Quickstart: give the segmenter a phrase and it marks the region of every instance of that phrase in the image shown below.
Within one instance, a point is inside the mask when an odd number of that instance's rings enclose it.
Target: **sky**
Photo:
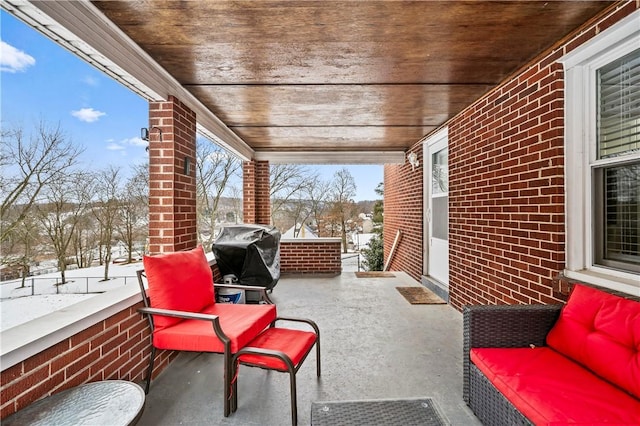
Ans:
[[[133,166],[147,162],[146,143],[140,137],[140,129],[148,126],[148,102],[142,98],[19,20],[2,10],[0,14],[0,115],[2,128],[22,128],[26,132],[33,129],[41,122],[60,127],[71,142],[85,149],[80,160],[80,166],[93,169],[105,169],[112,166],[120,167],[125,175],[129,174]],[[383,181],[383,165],[333,165],[328,166],[309,166],[317,169],[322,179],[329,181],[337,170],[346,167],[354,178],[357,190],[355,201],[380,199],[374,191],[378,184]]]

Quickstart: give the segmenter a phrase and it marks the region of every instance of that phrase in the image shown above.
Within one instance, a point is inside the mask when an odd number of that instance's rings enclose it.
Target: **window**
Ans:
[[[627,55],[597,70],[596,78],[597,86],[597,158],[593,163],[595,244],[595,264],[640,273],[640,220],[640,160],[633,155],[640,152],[640,48]]]
[[[640,48],[640,30],[637,24],[640,12],[636,12],[562,58],[565,67],[566,209],[567,238],[566,243],[566,276],[634,294],[640,293]]]

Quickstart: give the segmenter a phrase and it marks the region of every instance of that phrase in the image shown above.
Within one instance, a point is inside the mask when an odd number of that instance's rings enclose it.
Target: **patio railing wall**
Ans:
[[[328,274],[340,274],[342,270],[341,251],[341,240],[338,238],[323,238],[319,239],[290,239],[281,241],[281,273],[285,274],[289,273]]]
[[[119,379],[137,382],[142,380],[144,370],[148,364],[150,331],[148,321],[137,312],[140,302],[101,321],[31,357],[2,371],[0,375],[0,391],[2,395],[1,419],[43,397],[84,383],[102,380]],[[156,361],[155,376],[164,369],[177,354],[173,352],[161,351]]]

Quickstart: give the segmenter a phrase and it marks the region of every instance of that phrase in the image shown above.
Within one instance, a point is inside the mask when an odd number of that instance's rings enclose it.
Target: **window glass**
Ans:
[[[597,160],[611,159],[604,165],[594,167],[595,199],[594,207],[596,220],[595,251],[595,259],[597,264],[629,271],[640,271],[640,160],[630,160],[633,154],[640,152],[640,48],[625,56],[606,65],[598,70]]]
[[[448,193],[448,147],[437,152],[432,155],[432,194]]]
[[[640,272],[640,163],[604,168],[596,171],[600,183],[596,192],[598,200],[602,200],[600,214],[596,215],[602,227],[597,239],[597,252],[596,261],[602,265]]]
[[[598,84],[598,159],[614,157],[627,154],[631,152],[640,150],[640,49],[639,49],[601,68],[598,72],[597,78]]]

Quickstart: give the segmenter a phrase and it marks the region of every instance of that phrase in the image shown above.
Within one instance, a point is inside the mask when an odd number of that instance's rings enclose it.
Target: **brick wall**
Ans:
[[[150,353],[150,331],[148,323],[136,310],[142,302],[124,310],[41,352],[22,362],[3,370],[0,374],[1,419],[41,398],[84,383],[112,379],[117,379],[141,382],[147,366]],[[159,351],[154,370],[154,376],[164,369],[175,355],[173,352]]]
[[[125,380],[142,383],[145,376],[151,350],[150,329],[148,320],[136,311],[144,305],[140,302],[27,359],[0,372],[0,418],[4,418],[41,398],[84,383],[105,380]],[[157,350],[153,373],[154,380],[180,352]],[[215,282],[221,282],[221,274],[214,260],[210,264]]]
[[[271,224],[270,199],[270,166],[268,161],[250,161],[243,163],[243,219],[244,223],[260,224],[267,225]]]
[[[149,107],[150,134],[149,151],[149,252],[153,254],[179,251],[193,248],[197,245],[196,222],[196,188],[195,179],[196,115],[175,97],[170,96],[168,102],[150,102]],[[185,174],[185,158],[190,160],[189,174]]]
[[[418,281],[423,272],[422,265],[423,241],[423,158],[422,147],[419,143],[406,153],[413,152],[417,154],[420,165],[413,170],[408,163],[393,165],[385,165],[384,170],[384,247],[384,258],[387,263],[398,229],[402,234],[388,269],[405,272]]]
[[[554,61],[560,56],[556,53],[535,64],[469,108],[449,124],[450,220],[450,301],[458,308],[465,304],[532,303],[555,303],[551,289],[552,280],[564,266],[564,169],[563,106],[564,102],[562,65]]]
[[[565,267],[564,126],[564,73],[559,58],[638,8],[638,2],[625,2],[617,5],[545,53],[489,94],[454,118],[449,124],[450,208],[450,303],[460,310],[464,304],[558,303],[565,299],[565,295],[554,291],[554,282]]]
[[[640,7],[638,2],[620,2],[540,56],[449,122],[449,219],[450,303],[458,309],[467,304],[555,303],[564,300],[564,295],[553,289],[564,266],[565,239],[564,216],[564,73],[559,58]],[[385,165],[385,256],[387,256],[397,229],[403,229],[403,239],[391,264],[391,269],[402,269],[416,279],[421,273],[415,265],[422,265],[422,245],[416,240],[422,231],[422,211],[417,218],[416,212],[422,202],[422,173],[415,173],[406,165]],[[421,143],[411,148],[421,154]]]
[[[256,219],[256,191],[255,182],[256,166],[254,161],[247,161],[242,163],[243,171],[243,223],[255,223]]]
[[[341,263],[341,242],[339,238],[334,241],[311,242],[301,241],[281,241],[281,273],[307,273],[311,274],[318,273],[323,273],[340,274],[342,266]]]

